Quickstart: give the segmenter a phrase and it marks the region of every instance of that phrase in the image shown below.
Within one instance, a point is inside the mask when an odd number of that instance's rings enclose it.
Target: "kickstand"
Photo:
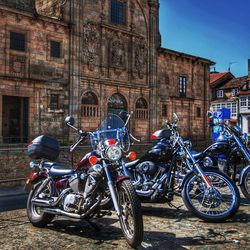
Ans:
[[[168,202],[168,205],[172,208],[173,207],[177,209],[177,210],[181,210],[180,209],[183,205],[178,206],[178,207],[173,204],[170,202]]]
[[[85,219],[86,222],[91,226],[98,232],[101,231],[100,227],[95,223],[89,220],[90,219]]]

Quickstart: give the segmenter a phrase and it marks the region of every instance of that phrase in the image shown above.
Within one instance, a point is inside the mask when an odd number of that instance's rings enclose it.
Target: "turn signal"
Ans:
[[[90,156],[88,160],[89,160],[89,162],[92,166],[96,164],[98,162],[98,158],[95,156]]]
[[[135,160],[137,156],[135,152],[131,151],[133,152],[131,152],[128,154],[128,158],[132,161],[134,161]]]

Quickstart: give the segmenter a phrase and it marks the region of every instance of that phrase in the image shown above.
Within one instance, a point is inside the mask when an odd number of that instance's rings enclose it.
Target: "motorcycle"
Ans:
[[[189,146],[180,136],[178,132],[178,116],[174,113],[174,118],[172,123],[167,123],[166,127],[154,133],[153,138],[158,140],[155,146],[139,159],[125,165],[136,189],[137,195],[141,198],[142,202],[154,202],[160,203],[171,202],[174,198],[176,183],[175,184],[178,162],[185,162],[189,170],[182,181],[181,186],[183,202],[188,209],[199,218],[205,221],[212,222],[222,222],[232,217],[238,209],[240,202],[240,198],[238,190],[232,180],[222,173],[214,169],[210,168],[202,169],[191,153]]]
[[[236,183],[239,185],[244,196],[250,201],[250,152],[247,146],[248,140],[247,134],[242,133],[241,129],[237,126],[230,127],[227,123],[228,122],[218,121],[220,123],[216,124],[211,123],[210,126],[219,125],[224,126],[224,130],[213,144],[203,151],[198,153],[196,152],[192,155],[196,160],[202,163],[204,167],[215,167],[226,174],[228,176]],[[212,119],[213,113],[209,111],[207,116]]]
[[[43,227],[52,221],[55,215],[61,215],[81,220],[86,219],[89,223],[89,219],[95,217],[99,218],[107,214],[107,211],[103,211],[106,201],[106,197],[111,197],[115,211],[119,219],[121,228],[126,240],[130,246],[135,248],[140,245],[143,239],[143,223],[141,211],[141,203],[129,178],[125,176],[120,176],[117,170],[120,167],[126,167],[123,158],[125,153],[129,151],[129,137],[125,122],[119,117],[110,113],[95,132],[85,132],[74,127],[74,118],[69,116],[65,120],[66,124],[78,133],[79,137],[76,141],[70,148],[71,152],[88,137],[90,138],[93,151],[85,155],[78,164],[76,169],[68,169],[53,161],[59,156],[59,144],[57,140],[48,136],[40,136],[33,140],[28,147],[28,155],[36,161],[30,161],[31,172],[26,184],[31,186],[31,190],[27,202],[27,213],[29,221],[35,226],[39,227]]]

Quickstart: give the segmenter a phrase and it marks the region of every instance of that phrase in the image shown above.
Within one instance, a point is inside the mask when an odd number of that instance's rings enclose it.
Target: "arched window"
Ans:
[[[142,97],[138,99],[136,103],[136,115],[137,119],[142,120],[147,120],[148,118],[148,106],[147,101],[143,98]]]
[[[92,92],[88,91],[82,97],[82,102],[81,115],[85,117],[97,117],[99,116],[98,99],[96,95]]]
[[[127,104],[126,100],[124,96],[118,93],[115,93],[109,98],[108,103],[108,113],[119,114],[119,112],[124,110],[127,111]]]

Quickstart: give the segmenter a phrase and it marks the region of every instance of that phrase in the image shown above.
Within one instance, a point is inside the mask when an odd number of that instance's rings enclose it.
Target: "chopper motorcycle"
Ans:
[[[28,155],[36,161],[30,161],[31,172],[27,182],[31,187],[27,203],[27,214],[30,221],[34,226],[43,227],[52,221],[55,215],[60,215],[81,220],[86,219],[87,221],[93,217],[101,217],[106,214],[102,212],[102,204],[107,196],[111,197],[115,211],[119,219],[122,231],[125,237],[127,242],[131,247],[135,248],[141,244],[143,237],[143,224],[140,201],[131,182],[128,177],[119,175],[117,168],[125,166],[123,159],[124,153],[129,150],[129,146],[128,133],[125,122],[119,117],[110,113],[95,132],[85,132],[74,127],[74,120],[72,116],[65,119],[66,124],[73,129],[79,134],[79,138],[70,148],[71,153],[81,142],[83,142],[89,135],[93,149],[91,153],[86,154],[78,164],[76,169],[68,169],[53,161],[59,156],[59,144],[57,140],[48,136],[40,136],[33,140],[28,147]]]
[[[250,201],[250,152],[248,146],[247,147],[248,139],[247,134],[242,133],[242,130],[237,126],[230,126],[227,123],[220,120],[217,121],[218,124],[213,124],[212,119],[210,125],[211,126],[220,125],[224,127],[224,131],[219,134],[221,135],[217,138],[216,142],[211,145],[202,152],[194,152],[193,157],[198,161],[205,167],[215,167],[226,174],[228,176],[236,183],[239,185],[244,196]],[[213,112],[209,111],[206,115],[211,119],[213,116]]]
[[[155,146],[139,159],[126,164],[128,173],[131,178],[136,189],[137,195],[141,198],[142,202],[152,202],[161,203],[170,202],[174,199],[176,174],[178,161],[185,161],[189,171],[185,176],[181,184],[182,198],[187,208],[195,215],[204,221],[213,222],[222,222],[232,217],[237,212],[240,202],[240,198],[238,190],[232,180],[222,173],[212,168],[202,169],[191,153],[189,146],[184,141],[178,132],[178,116],[174,113],[174,118],[172,123],[168,123],[164,129],[154,132],[153,137],[159,141]]]

